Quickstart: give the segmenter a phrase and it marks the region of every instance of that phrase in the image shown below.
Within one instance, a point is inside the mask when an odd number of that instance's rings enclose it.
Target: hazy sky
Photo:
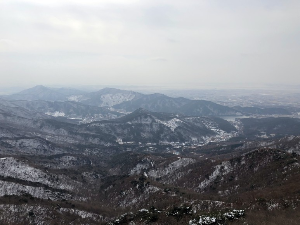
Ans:
[[[0,0],[0,86],[33,85],[39,84],[50,85],[58,84],[63,85],[150,85],[191,86],[195,87],[208,83],[273,83],[300,84],[300,0],[145,0]]]

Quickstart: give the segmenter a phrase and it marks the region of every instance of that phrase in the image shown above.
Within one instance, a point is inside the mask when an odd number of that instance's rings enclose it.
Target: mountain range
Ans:
[[[96,92],[83,92],[71,89],[56,89],[39,86],[19,93],[0,97],[0,224],[103,224],[107,225],[134,224],[187,224],[191,225],[284,224],[299,225],[300,183],[298,178],[300,173],[300,120],[296,118],[279,116],[279,114],[288,114],[285,108],[229,107],[208,101],[173,98],[159,94],[142,94],[137,92],[106,88]],[[223,120],[220,115],[246,115],[250,118],[237,118],[233,121]],[[268,114],[277,114],[268,118]]]
[[[14,103],[29,107],[44,113],[49,113],[53,115],[64,115],[68,118],[76,117],[89,122],[93,121],[93,114],[96,120],[114,118],[136,110],[142,108],[155,112],[163,112],[181,114],[187,116],[215,116],[260,115],[291,115],[291,112],[283,108],[276,108],[242,107],[238,106],[234,107],[227,107],[210,101],[198,100],[192,100],[185,98],[174,98],[161,94],[143,94],[131,91],[109,88],[105,88],[95,92],[85,92],[73,89],[61,88],[49,88],[42,86],[37,86],[23,91],[19,93],[1,97],[8,100],[21,100],[30,101],[39,100],[33,103],[27,103],[19,101]],[[44,101],[58,102],[73,102],[73,107],[68,103],[69,106],[61,106],[62,104],[55,103],[49,106],[51,104]],[[82,105],[88,106],[86,112],[82,112]],[[83,113],[72,113],[78,111]],[[78,105],[75,107],[75,101]],[[73,109],[77,107],[80,109]],[[70,108],[72,108],[71,113]]]
[[[297,225],[299,216],[299,165],[299,155],[267,147],[263,147],[230,157],[223,155],[221,150],[217,157],[210,157],[205,155],[199,150],[188,151],[179,157],[166,154],[149,154],[149,152],[136,152],[130,151],[118,152],[105,158],[98,152],[90,151],[83,154],[66,153],[47,156],[34,155],[26,156],[1,155],[0,162],[0,193],[1,209],[0,218],[1,224],[59,223],[94,224],[193,224],[201,225],[212,224],[217,221],[221,224],[241,224],[245,223],[266,224],[282,224],[282,221],[288,221],[288,224]]]
[[[101,132],[110,134],[124,141],[129,142],[133,141],[138,142],[151,142],[155,143],[164,142],[194,142],[196,143],[203,142],[211,136],[225,136],[230,134],[234,137],[236,128],[228,122],[220,118],[196,117],[181,117],[177,115],[166,113],[151,112],[141,108],[136,110],[132,113],[114,120],[94,122],[86,125],[86,129],[96,133]]]

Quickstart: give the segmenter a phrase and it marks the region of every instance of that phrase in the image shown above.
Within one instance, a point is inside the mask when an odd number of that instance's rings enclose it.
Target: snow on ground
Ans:
[[[62,215],[60,219],[60,224],[66,224],[65,220],[64,215],[69,215],[67,216],[73,215],[81,219],[92,219],[93,221],[97,221],[97,223],[107,222],[109,219],[101,215],[80,210],[68,208],[59,208],[55,209],[37,205],[32,205],[24,204],[20,205],[10,204],[2,204],[0,207],[0,222],[6,224],[19,224],[21,219],[28,219],[23,215],[29,215],[31,212],[33,216],[29,217],[28,224],[35,224],[39,225],[50,224],[50,221],[53,221],[53,218],[57,218],[57,213]],[[79,224],[76,218],[75,224]],[[80,224],[83,224],[82,221]]]
[[[0,138],[4,137],[8,137],[9,138],[15,137],[15,135],[13,133],[6,129],[0,127]]]
[[[223,161],[222,164],[215,166],[215,169],[211,175],[210,175],[208,179],[206,179],[200,183],[199,188],[202,190],[206,188],[208,186],[215,181],[218,176],[223,176],[227,174],[233,170],[233,169],[229,161]]]
[[[30,166],[23,162],[12,157],[9,157],[4,160],[0,160],[0,175],[6,177],[10,177],[19,179],[32,182],[36,182],[44,184],[49,186],[50,187],[68,190],[73,190],[75,186],[78,186],[77,182],[73,181],[72,181],[66,177],[61,175],[55,175],[47,173],[44,172],[39,169]]]
[[[131,122],[129,122],[129,124],[132,123],[136,123],[147,124],[151,124],[153,121],[154,120],[150,117],[138,117]]]
[[[147,199],[149,198],[150,194],[155,193],[161,190],[161,189],[155,186],[149,185],[145,187],[142,194],[140,194],[137,196],[134,190],[134,188],[131,188],[122,192],[120,196],[120,201],[119,205],[122,207],[126,207],[138,204],[143,202]]]
[[[101,96],[102,103],[101,106],[111,106],[119,104],[123,102],[132,100],[135,96],[134,94],[128,93],[119,93],[115,94],[106,94]]]
[[[18,196],[22,195],[26,193],[36,198],[45,199],[57,200],[60,199],[70,199],[73,197],[69,194],[67,194],[58,192],[54,192],[46,189],[42,187],[36,187],[24,185],[12,182],[2,181],[0,179],[0,196],[11,195],[18,195]]]
[[[162,121],[158,119],[156,119],[156,122],[160,123],[168,127],[174,132],[175,129],[179,126],[180,126],[181,123],[183,123],[180,119],[176,118],[174,118],[168,121]]]
[[[80,166],[88,164],[91,164],[90,160],[86,160],[86,159],[73,156],[67,155],[61,157],[53,159],[50,163],[43,164],[43,166],[50,168],[60,169],[76,167],[76,166]]]
[[[23,139],[11,140],[5,140],[5,142],[13,146],[24,148],[35,148],[33,149],[39,148],[45,145],[46,144],[41,141],[42,140],[29,138],[25,139],[27,138],[21,138]]]
[[[148,163],[144,164],[140,163],[138,164],[132,169],[131,170],[129,174],[129,175],[140,174],[142,170],[147,169],[149,168],[149,164]]]
[[[60,212],[65,212],[79,216],[84,219],[93,219],[95,221],[105,221],[105,218],[102,216],[98,214],[88,212],[76,209],[64,208],[59,208]]]
[[[83,95],[73,95],[71,97],[70,95],[67,99],[69,100],[67,101],[81,102],[79,101],[83,100]]]
[[[182,167],[184,167],[190,164],[195,162],[195,160],[190,158],[181,158],[176,161],[175,161],[170,164],[165,168],[159,168],[151,170],[148,172],[148,176],[153,178],[157,178],[165,176],[170,174],[174,172]]]
[[[49,115],[55,117],[64,117],[65,115],[65,113],[63,112],[56,111],[54,112],[47,112],[44,114]]]

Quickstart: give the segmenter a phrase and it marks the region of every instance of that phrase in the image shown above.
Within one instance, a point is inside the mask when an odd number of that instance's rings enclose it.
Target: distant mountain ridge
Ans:
[[[85,129],[90,132],[96,133],[100,132],[109,134],[114,136],[118,139],[125,141],[144,142],[152,142],[156,143],[163,142],[193,142],[197,143],[202,142],[206,142],[210,137],[214,137],[216,136],[224,138],[227,136],[230,138],[235,135],[236,128],[228,122],[220,118],[204,117],[184,117],[173,114],[153,112],[140,108],[130,114],[114,120],[94,122],[90,124],[85,125]]]
[[[131,91],[115,89],[116,88],[105,88],[98,91],[89,93],[85,95],[83,100],[79,100],[81,102],[88,105],[100,106],[111,107],[121,103],[126,102],[133,100],[138,99],[143,96],[143,94]]]
[[[39,138],[43,138],[56,143],[67,143],[71,144],[76,143],[86,144],[113,145],[117,144],[117,140],[129,142],[141,143],[152,142],[150,143],[173,142],[206,143],[213,139],[219,140],[225,140],[237,135],[236,128],[227,121],[219,118],[207,117],[188,117],[167,113],[151,112],[141,108],[125,116],[115,119],[97,121],[80,125],[61,120],[53,116],[36,113],[35,114],[25,108],[20,106],[14,107],[0,106],[0,120],[3,131],[0,130],[0,136],[8,138],[14,136],[33,138],[38,134]],[[78,103],[63,102],[53,103],[63,107],[70,107],[73,103],[78,110]],[[12,134],[8,134],[4,129],[9,129]],[[36,106],[34,105],[24,105],[28,108]],[[91,111],[100,109],[91,107]],[[43,102],[47,105],[50,102]],[[51,104],[46,107],[53,107]],[[37,103],[36,101],[28,103]]]
[[[191,101],[191,100],[183,98],[175,98],[169,97],[165,95],[156,93],[156,94],[145,95],[137,99],[134,99],[130,101],[121,103],[122,104],[115,105],[114,108],[118,109],[122,109],[130,112],[135,110],[139,108],[142,108],[153,111],[158,112],[178,113],[178,109],[179,109],[186,104]]]
[[[65,117],[69,119],[74,119],[85,123],[92,122],[96,120],[104,120],[113,119],[124,115],[118,112],[109,110],[108,108],[82,104],[82,103],[71,101],[53,101],[55,102],[39,100],[30,101],[20,100],[11,101],[11,102],[28,110],[34,111],[42,113],[56,117]]]
[[[50,102],[59,101],[63,102],[70,101],[80,103],[86,105],[89,107],[108,107],[115,111],[123,113],[129,113],[141,108],[143,108],[153,112],[162,112],[180,114],[188,116],[226,116],[249,115],[271,115],[275,114],[280,115],[287,115],[291,114],[288,110],[280,108],[238,107],[227,107],[210,101],[200,100],[191,100],[183,97],[175,98],[158,93],[152,94],[142,94],[137,92],[112,88],[105,88],[95,92],[85,92],[73,89],[63,88],[50,88],[39,85],[39,86],[34,87],[9,96],[2,96],[6,99],[11,100],[23,100],[32,101],[37,100],[52,101]],[[114,115],[118,113],[110,113]]]
[[[69,99],[67,98],[73,95],[80,95],[85,94],[85,92],[73,89],[67,88],[49,88],[42,85],[39,85],[32,88],[27,89],[15,94],[5,96],[6,99],[15,100],[36,100],[57,101],[65,101]]]

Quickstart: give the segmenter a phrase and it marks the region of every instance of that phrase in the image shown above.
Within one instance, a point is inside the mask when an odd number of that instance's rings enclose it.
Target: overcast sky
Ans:
[[[300,0],[145,0],[0,0],[0,86],[35,85],[39,84],[48,85],[153,85],[188,86],[195,87],[210,83],[239,83],[243,84],[268,83],[300,84]]]

